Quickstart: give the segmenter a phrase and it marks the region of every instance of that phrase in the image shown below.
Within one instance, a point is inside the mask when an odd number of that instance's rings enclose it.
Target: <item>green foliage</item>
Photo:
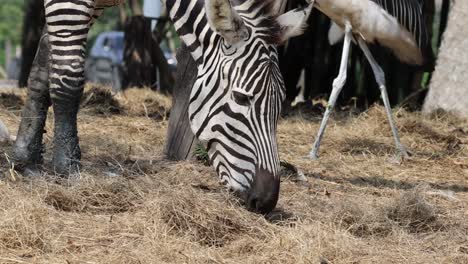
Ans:
[[[209,156],[207,151],[204,145],[199,143],[198,143],[195,148],[194,150],[194,154],[198,161],[200,161],[204,164],[208,166],[209,166]]]
[[[0,7],[0,65],[3,65],[5,62],[5,41],[10,40],[13,46],[20,44],[23,19],[23,14],[24,0],[2,0]]]
[[[20,0],[2,0],[2,4],[0,4],[0,42],[4,42],[6,39],[10,39],[14,45],[20,43],[22,27],[23,17],[23,13],[24,1]]]

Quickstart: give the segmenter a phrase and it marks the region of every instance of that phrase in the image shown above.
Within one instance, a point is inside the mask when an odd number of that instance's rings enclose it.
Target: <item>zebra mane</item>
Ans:
[[[261,38],[265,40],[267,43],[274,44],[281,44],[282,40],[282,29],[280,25],[277,20],[276,21],[277,16],[269,16],[271,17],[266,17],[259,23],[258,27],[263,28],[260,30],[256,32],[259,33],[261,32]]]

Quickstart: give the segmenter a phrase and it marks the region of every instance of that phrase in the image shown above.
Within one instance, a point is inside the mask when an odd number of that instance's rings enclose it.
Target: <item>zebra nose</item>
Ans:
[[[267,170],[261,169],[257,169],[255,177],[252,185],[247,195],[246,204],[247,208],[252,211],[263,214],[266,214],[272,211],[275,207],[277,203],[279,195],[280,183],[279,177],[275,178],[273,174]]]

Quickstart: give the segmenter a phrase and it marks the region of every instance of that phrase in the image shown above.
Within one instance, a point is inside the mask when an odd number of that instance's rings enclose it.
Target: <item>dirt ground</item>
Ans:
[[[170,103],[169,98],[144,90],[133,90],[113,98],[105,90],[88,88],[83,100],[79,123],[83,168],[79,177],[57,183],[50,166],[52,122],[47,123],[44,175],[30,179],[12,171],[7,161],[12,145],[0,144],[0,263],[468,263],[468,122],[445,113],[428,116],[403,110],[394,111],[403,142],[412,153],[411,159],[397,165],[392,157],[395,153],[390,130],[382,107],[376,106],[363,113],[340,112],[334,115],[325,136],[319,162],[305,159],[317,130],[320,116],[296,112],[280,121],[278,138],[281,159],[304,171],[307,181],[297,181],[293,172],[284,169],[279,203],[275,211],[266,217],[247,212],[237,200],[219,185],[213,169],[198,161],[174,162],[165,160],[162,153]],[[0,118],[15,135],[25,94],[4,92],[0,96]]]

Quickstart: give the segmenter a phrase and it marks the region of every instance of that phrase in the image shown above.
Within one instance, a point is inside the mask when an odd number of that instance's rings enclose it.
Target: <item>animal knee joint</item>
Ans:
[[[385,85],[385,74],[382,69],[381,70],[380,68],[375,70],[375,75],[376,81],[379,85],[380,86]]]
[[[346,74],[342,76],[338,76],[333,82],[333,89],[341,89],[344,85],[347,77]]]

